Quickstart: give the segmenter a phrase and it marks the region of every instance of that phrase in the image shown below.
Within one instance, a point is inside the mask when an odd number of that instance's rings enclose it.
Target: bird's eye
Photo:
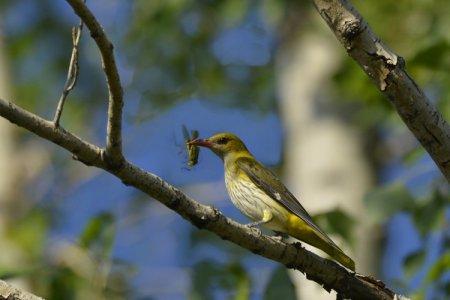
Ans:
[[[221,138],[218,140],[217,141],[218,144],[222,144],[222,145],[227,143],[229,140],[228,138],[224,137],[222,138]]]

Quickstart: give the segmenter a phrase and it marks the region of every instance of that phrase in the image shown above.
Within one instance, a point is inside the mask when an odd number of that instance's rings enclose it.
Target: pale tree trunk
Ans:
[[[1,247],[0,266],[12,270],[17,269],[24,265],[25,261],[23,253],[7,236],[7,232],[12,222],[19,214],[20,203],[22,199],[21,194],[21,168],[19,167],[20,157],[16,141],[17,128],[5,119],[0,119],[0,137],[1,141],[0,152],[0,243]],[[0,97],[7,99],[12,99],[11,82],[10,83],[8,63],[5,55],[3,38],[0,25]],[[24,281],[14,280],[14,284],[26,288]]]
[[[325,32],[311,31],[300,36],[290,38],[288,43],[282,47],[278,55],[277,64],[278,89],[280,113],[285,128],[284,178],[287,185],[311,214],[325,212],[339,207],[357,219],[358,228],[355,233],[356,247],[353,252],[344,246],[345,252],[355,259],[357,271],[369,274],[375,274],[377,255],[376,238],[364,220],[365,216],[362,198],[372,184],[372,171],[363,150],[363,142],[359,131],[340,119],[337,112],[333,111],[330,96],[325,93],[329,87],[330,77],[342,60],[341,51],[331,35]],[[308,280],[298,272],[291,272],[297,288],[298,299],[335,299],[335,294],[330,294],[314,282]]]

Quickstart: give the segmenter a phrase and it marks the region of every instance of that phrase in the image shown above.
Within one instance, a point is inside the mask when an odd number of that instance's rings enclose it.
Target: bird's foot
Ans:
[[[249,223],[244,226],[246,226],[250,228],[254,228],[262,224],[264,222],[260,221],[256,221],[256,222]]]

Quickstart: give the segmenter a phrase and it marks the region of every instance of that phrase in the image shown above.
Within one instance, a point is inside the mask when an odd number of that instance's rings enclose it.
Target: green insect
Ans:
[[[191,134],[189,134],[189,132],[187,128],[183,124],[182,129],[184,138],[187,152],[188,156],[188,161],[187,163],[189,167],[192,167],[198,163],[198,158],[200,150],[199,146],[191,145],[188,143],[192,141],[199,137],[199,133],[198,130],[191,130]]]

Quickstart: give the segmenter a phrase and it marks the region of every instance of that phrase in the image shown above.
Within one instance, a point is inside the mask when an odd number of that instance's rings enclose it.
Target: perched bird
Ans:
[[[208,148],[223,160],[224,166],[226,188],[234,205],[254,222],[247,225],[252,226],[262,225],[271,230],[289,235],[322,250],[335,260],[351,270],[355,270],[354,261],[349,257],[315,224],[310,216],[300,203],[276,176],[254,158],[245,145],[236,135],[229,133],[220,133],[205,139],[194,139],[190,144]]]

